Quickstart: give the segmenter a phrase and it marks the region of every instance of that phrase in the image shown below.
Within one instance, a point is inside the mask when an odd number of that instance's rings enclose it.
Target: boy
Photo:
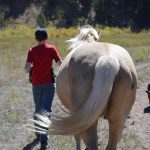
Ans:
[[[33,113],[40,113],[40,111],[45,111],[47,116],[50,117],[52,102],[54,96],[55,88],[54,79],[52,71],[52,65],[53,59],[56,61],[59,66],[61,65],[62,61],[60,56],[55,46],[47,44],[48,35],[46,30],[42,28],[39,29],[35,31],[35,39],[38,43],[38,45],[30,49],[29,50],[25,66],[25,71],[28,73],[30,73],[32,69],[32,88],[35,106],[35,112]],[[39,139],[41,143],[41,147],[40,150],[46,150],[48,147],[48,139],[47,135],[37,134],[36,135],[38,139]]]

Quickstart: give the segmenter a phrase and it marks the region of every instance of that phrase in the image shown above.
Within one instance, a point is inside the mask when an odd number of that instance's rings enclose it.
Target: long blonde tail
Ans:
[[[40,116],[41,124],[39,124],[41,127],[44,122],[48,125],[49,125],[49,129],[48,133],[51,134],[70,135],[74,135],[79,133],[84,130],[88,129],[91,125],[95,123],[95,122],[102,114],[109,100],[110,95],[112,90],[114,81],[120,67],[119,62],[117,58],[113,56],[101,56],[98,60],[95,67],[95,73],[92,90],[87,100],[83,106],[80,109],[73,113],[69,114],[69,116],[64,118],[59,117],[53,118],[48,124],[48,118]]]

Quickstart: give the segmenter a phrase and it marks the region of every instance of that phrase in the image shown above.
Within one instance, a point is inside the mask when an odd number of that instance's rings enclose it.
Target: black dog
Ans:
[[[146,93],[148,94],[149,103],[150,105],[150,82],[147,87],[147,89]]]

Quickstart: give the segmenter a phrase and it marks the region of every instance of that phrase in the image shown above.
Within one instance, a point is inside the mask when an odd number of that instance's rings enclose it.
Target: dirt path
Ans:
[[[34,139],[34,134],[26,131],[23,127],[27,120],[32,117],[32,114],[34,110],[34,106],[32,97],[31,86],[25,79],[20,78],[16,82],[12,82],[8,85],[0,85],[0,126],[1,124],[0,133],[0,150],[20,150],[26,145]],[[126,121],[123,137],[119,145],[119,150],[150,150],[150,112],[144,113],[144,110],[148,112],[148,107],[149,105],[147,96],[145,92],[148,82],[150,82],[150,63],[143,63],[145,64],[140,64],[136,66],[138,74],[138,86],[135,104],[134,105],[130,114],[130,118]],[[70,137],[55,136],[51,136],[50,141],[51,146],[50,150],[75,150],[74,140]],[[108,136],[108,126],[107,121],[103,120],[100,124],[98,128],[98,136],[100,137],[99,141],[100,149],[104,149],[106,145]],[[59,110],[55,103],[59,101],[56,96],[54,102],[53,108],[54,107],[55,112],[59,112]],[[35,150],[39,149],[37,145],[34,149]]]
[[[145,149],[150,150],[150,110],[148,98],[146,92],[147,84],[150,83],[150,63],[145,64],[139,65],[135,68],[137,68],[138,78],[138,87],[136,96],[136,100],[133,106],[131,113],[131,119],[133,124],[128,126],[129,130],[130,130],[135,133],[138,137],[140,141],[144,148],[142,149]]]

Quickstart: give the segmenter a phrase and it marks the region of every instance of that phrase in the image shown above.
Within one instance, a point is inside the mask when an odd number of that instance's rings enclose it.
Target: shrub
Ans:
[[[5,22],[4,18],[0,16],[0,28],[4,27],[5,26]]]
[[[47,23],[45,15],[42,13],[40,13],[37,19],[37,24],[39,27],[43,27],[43,28],[47,27]]]

